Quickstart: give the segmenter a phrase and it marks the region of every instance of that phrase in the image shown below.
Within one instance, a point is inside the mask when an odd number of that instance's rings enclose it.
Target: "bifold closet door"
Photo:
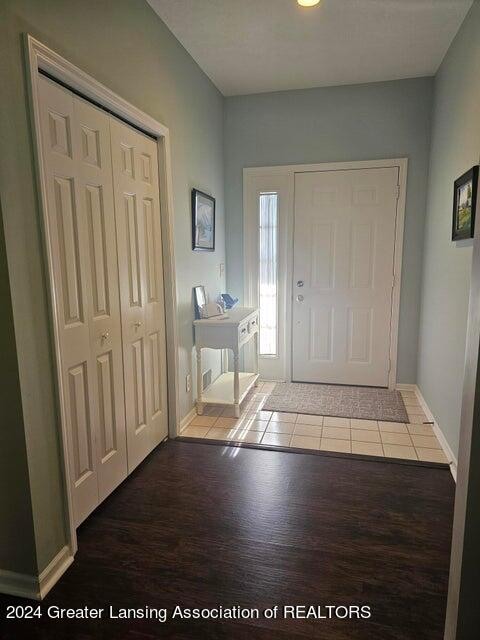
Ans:
[[[167,392],[164,300],[157,147],[156,142],[115,118],[111,117],[110,122],[120,280],[124,365],[128,464],[130,472],[144,459],[146,455],[166,437],[168,432],[167,411]]]
[[[61,360],[61,374],[69,452],[69,463],[76,523],[80,524],[89,514],[127,475],[127,469],[121,328],[109,118],[107,114],[43,76],[40,80],[42,147],[47,191],[48,241],[53,264],[54,282],[54,302],[58,319]]]

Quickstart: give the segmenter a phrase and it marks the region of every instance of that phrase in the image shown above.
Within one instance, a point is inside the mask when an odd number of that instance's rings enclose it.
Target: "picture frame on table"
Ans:
[[[205,288],[203,285],[193,287],[194,299],[195,315],[195,319],[198,319],[202,318],[202,310],[207,303]]]

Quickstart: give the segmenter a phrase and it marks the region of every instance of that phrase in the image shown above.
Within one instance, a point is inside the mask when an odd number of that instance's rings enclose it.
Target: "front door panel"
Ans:
[[[298,173],[295,179],[295,209],[293,303],[293,379],[299,381],[359,385],[387,386],[390,363],[390,339],[394,266],[395,228],[398,191],[398,168],[389,168]]]

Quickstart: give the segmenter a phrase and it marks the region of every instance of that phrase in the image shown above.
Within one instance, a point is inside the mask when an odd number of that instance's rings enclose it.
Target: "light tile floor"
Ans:
[[[182,431],[181,436],[287,447],[417,460],[431,462],[449,463],[430,425],[414,393],[406,391],[401,391],[409,419],[408,423],[387,422],[264,411],[262,407],[273,388],[273,383],[263,382],[249,394],[242,405],[241,418],[234,418],[232,408],[213,405],[206,406],[204,415],[194,417],[187,427]]]

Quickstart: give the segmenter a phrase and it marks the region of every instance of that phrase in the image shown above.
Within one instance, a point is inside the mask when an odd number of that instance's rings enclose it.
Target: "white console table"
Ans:
[[[208,403],[233,406],[236,418],[240,416],[240,404],[251,388],[258,383],[258,344],[259,316],[258,309],[241,307],[237,307],[227,311],[226,316],[218,316],[207,319],[194,320],[197,369],[197,414],[203,415],[204,404]],[[224,371],[207,389],[202,390],[202,348],[217,349],[232,349],[234,358],[234,372],[228,372]],[[254,338],[255,343],[255,372],[239,372],[239,356],[241,348]]]

